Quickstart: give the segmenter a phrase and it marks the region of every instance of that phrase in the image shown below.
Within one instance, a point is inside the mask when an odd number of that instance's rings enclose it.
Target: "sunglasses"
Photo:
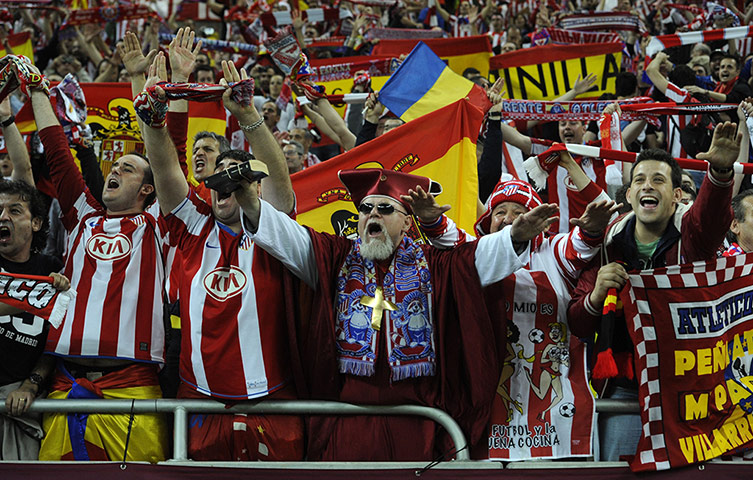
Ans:
[[[401,213],[404,215],[408,215],[407,213],[396,209],[392,204],[383,203],[376,205],[377,212],[381,215],[390,215],[395,212]],[[373,210],[375,206],[370,203],[363,203],[358,208],[359,212],[365,215],[369,215]]]

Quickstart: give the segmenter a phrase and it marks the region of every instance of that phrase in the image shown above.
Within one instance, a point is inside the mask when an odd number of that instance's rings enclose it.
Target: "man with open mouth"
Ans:
[[[556,221],[557,206],[545,203],[520,216],[510,227],[445,252],[416,242],[406,235],[412,224],[412,210],[405,196],[417,188],[437,194],[441,187],[428,178],[384,169],[341,170],[338,177],[347,188],[359,213],[358,238],[354,240],[316,232],[300,225],[257,197],[245,198],[241,204],[244,228],[257,244],[278,259],[315,291],[311,314],[301,320],[296,335],[307,385],[315,396],[350,402],[385,405],[411,403],[441,408],[449,412],[476,441],[483,432],[487,418],[489,395],[496,387],[496,368],[488,368],[487,362],[496,359],[491,320],[483,302],[482,288],[501,279],[526,264],[530,241]],[[400,461],[432,459],[446,438],[431,421],[416,418],[372,416],[344,417],[316,417],[309,419],[308,460],[385,460]]]
[[[582,272],[568,309],[571,331],[580,338],[591,338],[598,329],[596,352],[613,351],[616,364],[625,367],[603,385],[597,387],[602,398],[638,399],[638,382],[629,372],[634,371],[632,353],[634,349],[623,314],[613,323],[600,325],[601,313],[608,290],[622,288],[627,282],[628,272],[714,259],[733,218],[730,205],[733,186],[733,165],[739,154],[742,133],[736,133],[735,123],[724,122],[716,127],[709,152],[699,154],[697,158],[709,161],[709,168],[695,202],[690,205],[682,204],[682,170],[670,154],[660,149],[648,149],[641,152],[632,167],[627,198],[633,209],[608,227],[601,253]],[[617,461],[621,455],[634,455],[642,431],[640,415],[602,415],[599,419],[600,461]]]
[[[181,347],[178,398],[212,398],[227,402],[264,398],[295,399],[290,363],[285,346],[286,303],[280,298],[284,290],[285,270],[281,263],[257,247],[241,225],[241,198],[263,190],[264,197],[286,212],[293,212],[293,191],[283,153],[251,100],[247,104],[231,99],[229,89],[223,98],[225,106],[239,122],[250,145],[260,160],[243,150],[229,150],[216,157],[213,173],[218,174],[248,163],[253,171],[269,174],[264,182],[243,182],[234,189],[211,190],[211,204],[205,203],[189,185],[179,165],[177,152],[165,127],[145,123],[142,130],[147,151],[154,156],[153,166],[159,204],[166,226],[177,248],[176,263],[172,264],[171,283],[176,281],[181,313]],[[188,450],[193,460],[246,460],[291,461],[303,459],[303,421],[299,416],[250,415],[191,415]],[[147,82],[148,87],[166,78],[165,56],[159,53]],[[243,80],[232,63],[222,61],[223,85]],[[165,104],[164,92],[157,88],[155,101]]]

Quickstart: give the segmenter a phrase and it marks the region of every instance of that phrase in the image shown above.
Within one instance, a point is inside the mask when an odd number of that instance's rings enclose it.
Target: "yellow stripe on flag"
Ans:
[[[463,77],[458,75],[448,68],[445,68],[431,89],[424,94],[420,101],[416,103],[405,111],[401,117],[404,121],[410,121],[433,111],[439,106],[448,105],[467,96],[473,84]]]

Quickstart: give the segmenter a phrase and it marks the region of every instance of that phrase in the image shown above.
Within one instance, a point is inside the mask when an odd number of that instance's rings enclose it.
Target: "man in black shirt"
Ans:
[[[54,367],[53,357],[43,355],[49,324],[42,318],[0,303],[0,398],[5,397],[6,410],[13,418],[0,415],[0,460],[37,460],[42,431],[38,418],[27,413],[29,406],[39,393]],[[0,270],[4,272],[53,276],[56,289],[65,290],[70,286],[68,280],[58,272],[63,266],[59,259],[39,253],[45,244],[47,232],[47,209],[37,190],[23,181],[0,180]]]

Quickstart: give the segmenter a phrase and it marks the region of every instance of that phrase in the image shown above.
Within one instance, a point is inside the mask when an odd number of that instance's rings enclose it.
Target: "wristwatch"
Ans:
[[[36,373],[31,373],[28,379],[30,382],[40,388],[43,383],[44,383],[44,379],[40,374]]]

